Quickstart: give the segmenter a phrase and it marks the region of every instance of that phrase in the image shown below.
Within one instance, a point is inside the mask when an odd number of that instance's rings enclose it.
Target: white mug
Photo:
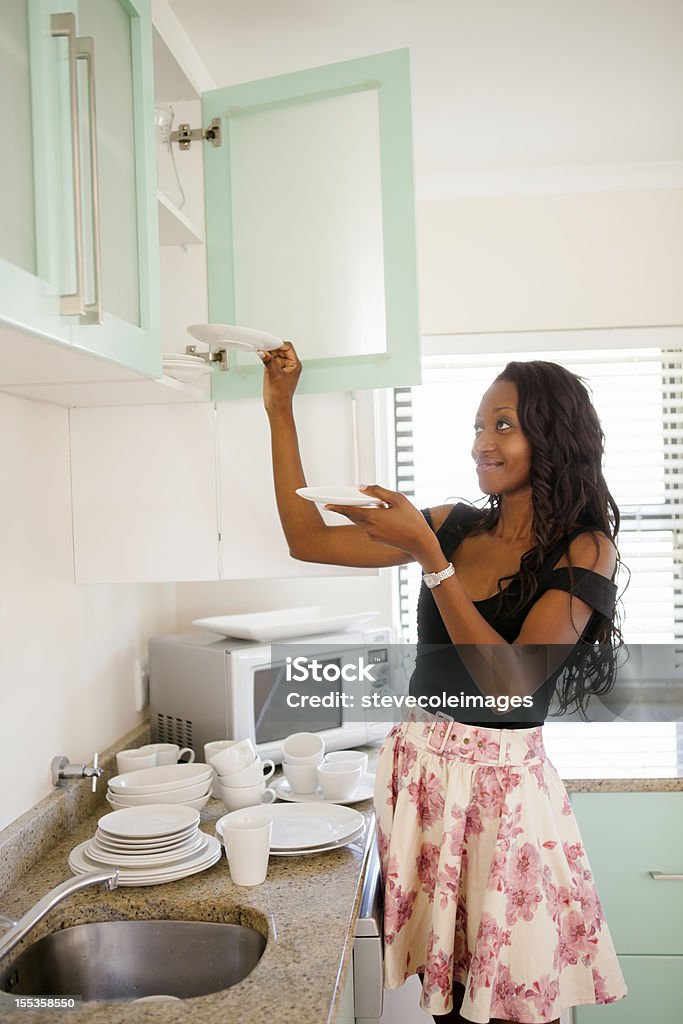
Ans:
[[[130,749],[121,751],[116,754],[116,759],[118,775],[139,769],[156,766],[156,756],[153,752],[145,751],[143,747],[136,749]]]
[[[326,754],[325,761],[329,763],[337,761],[350,761],[357,762],[361,764],[363,775],[368,771],[368,754],[362,751],[356,750],[339,750]]]
[[[263,821],[260,817],[251,816],[246,813],[237,817],[229,824],[223,824],[223,837],[231,878],[236,885],[247,886],[255,886],[261,884],[266,879],[272,832],[272,820]]]
[[[282,741],[281,748],[284,761],[293,764],[317,764],[323,759],[325,747],[324,740],[319,734],[307,732],[300,732],[288,736]]]
[[[250,765],[236,772],[230,774],[226,776],[218,775],[219,782],[223,785],[237,788],[257,785],[268,780],[274,773],[275,769],[275,765],[273,761],[269,759],[263,761],[258,757]]]
[[[237,787],[228,787],[221,785],[219,778],[220,797],[229,812],[261,803],[271,803],[278,798],[274,790],[266,787],[264,782],[253,786]]]
[[[299,794],[312,794],[318,787],[317,765],[306,765],[292,764],[285,762],[282,766],[283,773],[288,781],[293,792]]]
[[[168,743],[154,743],[145,745],[139,749],[148,753],[154,753],[156,760],[156,766],[169,765],[178,763],[181,756],[187,754],[191,755],[182,763],[193,763],[195,759],[194,751],[188,747],[181,748],[178,744]]]
[[[204,744],[205,763],[210,764],[212,757],[222,750],[229,746],[233,745],[236,741],[227,739],[223,740],[211,741]],[[214,777],[212,788],[212,797],[221,800],[220,792],[217,781]]]
[[[230,741],[229,745],[210,757],[210,763],[219,775],[226,776],[239,771],[255,761],[256,755],[252,744],[249,739],[237,741]]]
[[[319,783],[325,799],[330,801],[350,799],[358,788],[362,772],[362,765],[357,762],[334,761],[321,764],[317,769]]]

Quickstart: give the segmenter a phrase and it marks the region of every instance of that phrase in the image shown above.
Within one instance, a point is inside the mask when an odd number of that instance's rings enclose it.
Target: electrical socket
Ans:
[[[148,683],[148,679],[145,668],[140,659],[135,659],[133,669],[134,697],[134,702],[135,710],[139,712],[143,710],[148,703],[149,696]]]

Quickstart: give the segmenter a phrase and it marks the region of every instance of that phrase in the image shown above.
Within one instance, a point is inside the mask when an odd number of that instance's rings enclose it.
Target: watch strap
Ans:
[[[453,565],[449,562],[446,568],[437,572],[423,574],[422,579],[429,589],[433,589],[442,583],[446,579],[454,575],[455,571]]]

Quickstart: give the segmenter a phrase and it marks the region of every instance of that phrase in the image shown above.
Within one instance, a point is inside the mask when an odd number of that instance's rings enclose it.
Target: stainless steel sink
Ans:
[[[31,945],[0,974],[0,990],[16,995],[80,995],[84,1000],[125,1001],[158,994],[187,998],[207,994],[228,988],[242,980],[254,969],[264,952],[266,940],[256,929],[232,924],[162,920],[138,920],[80,924],[48,935]]]

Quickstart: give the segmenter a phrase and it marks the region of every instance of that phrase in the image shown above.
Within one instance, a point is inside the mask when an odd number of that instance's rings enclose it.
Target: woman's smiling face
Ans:
[[[475,438],[471,453],[476,463],[479,482],[482,491],[487,494],[510,494],[530,488],[530,479],[532,448],[521,428],[518,415],[518,389],[514,382],[502,380],[494,383],[483,396],[475,420]]]

